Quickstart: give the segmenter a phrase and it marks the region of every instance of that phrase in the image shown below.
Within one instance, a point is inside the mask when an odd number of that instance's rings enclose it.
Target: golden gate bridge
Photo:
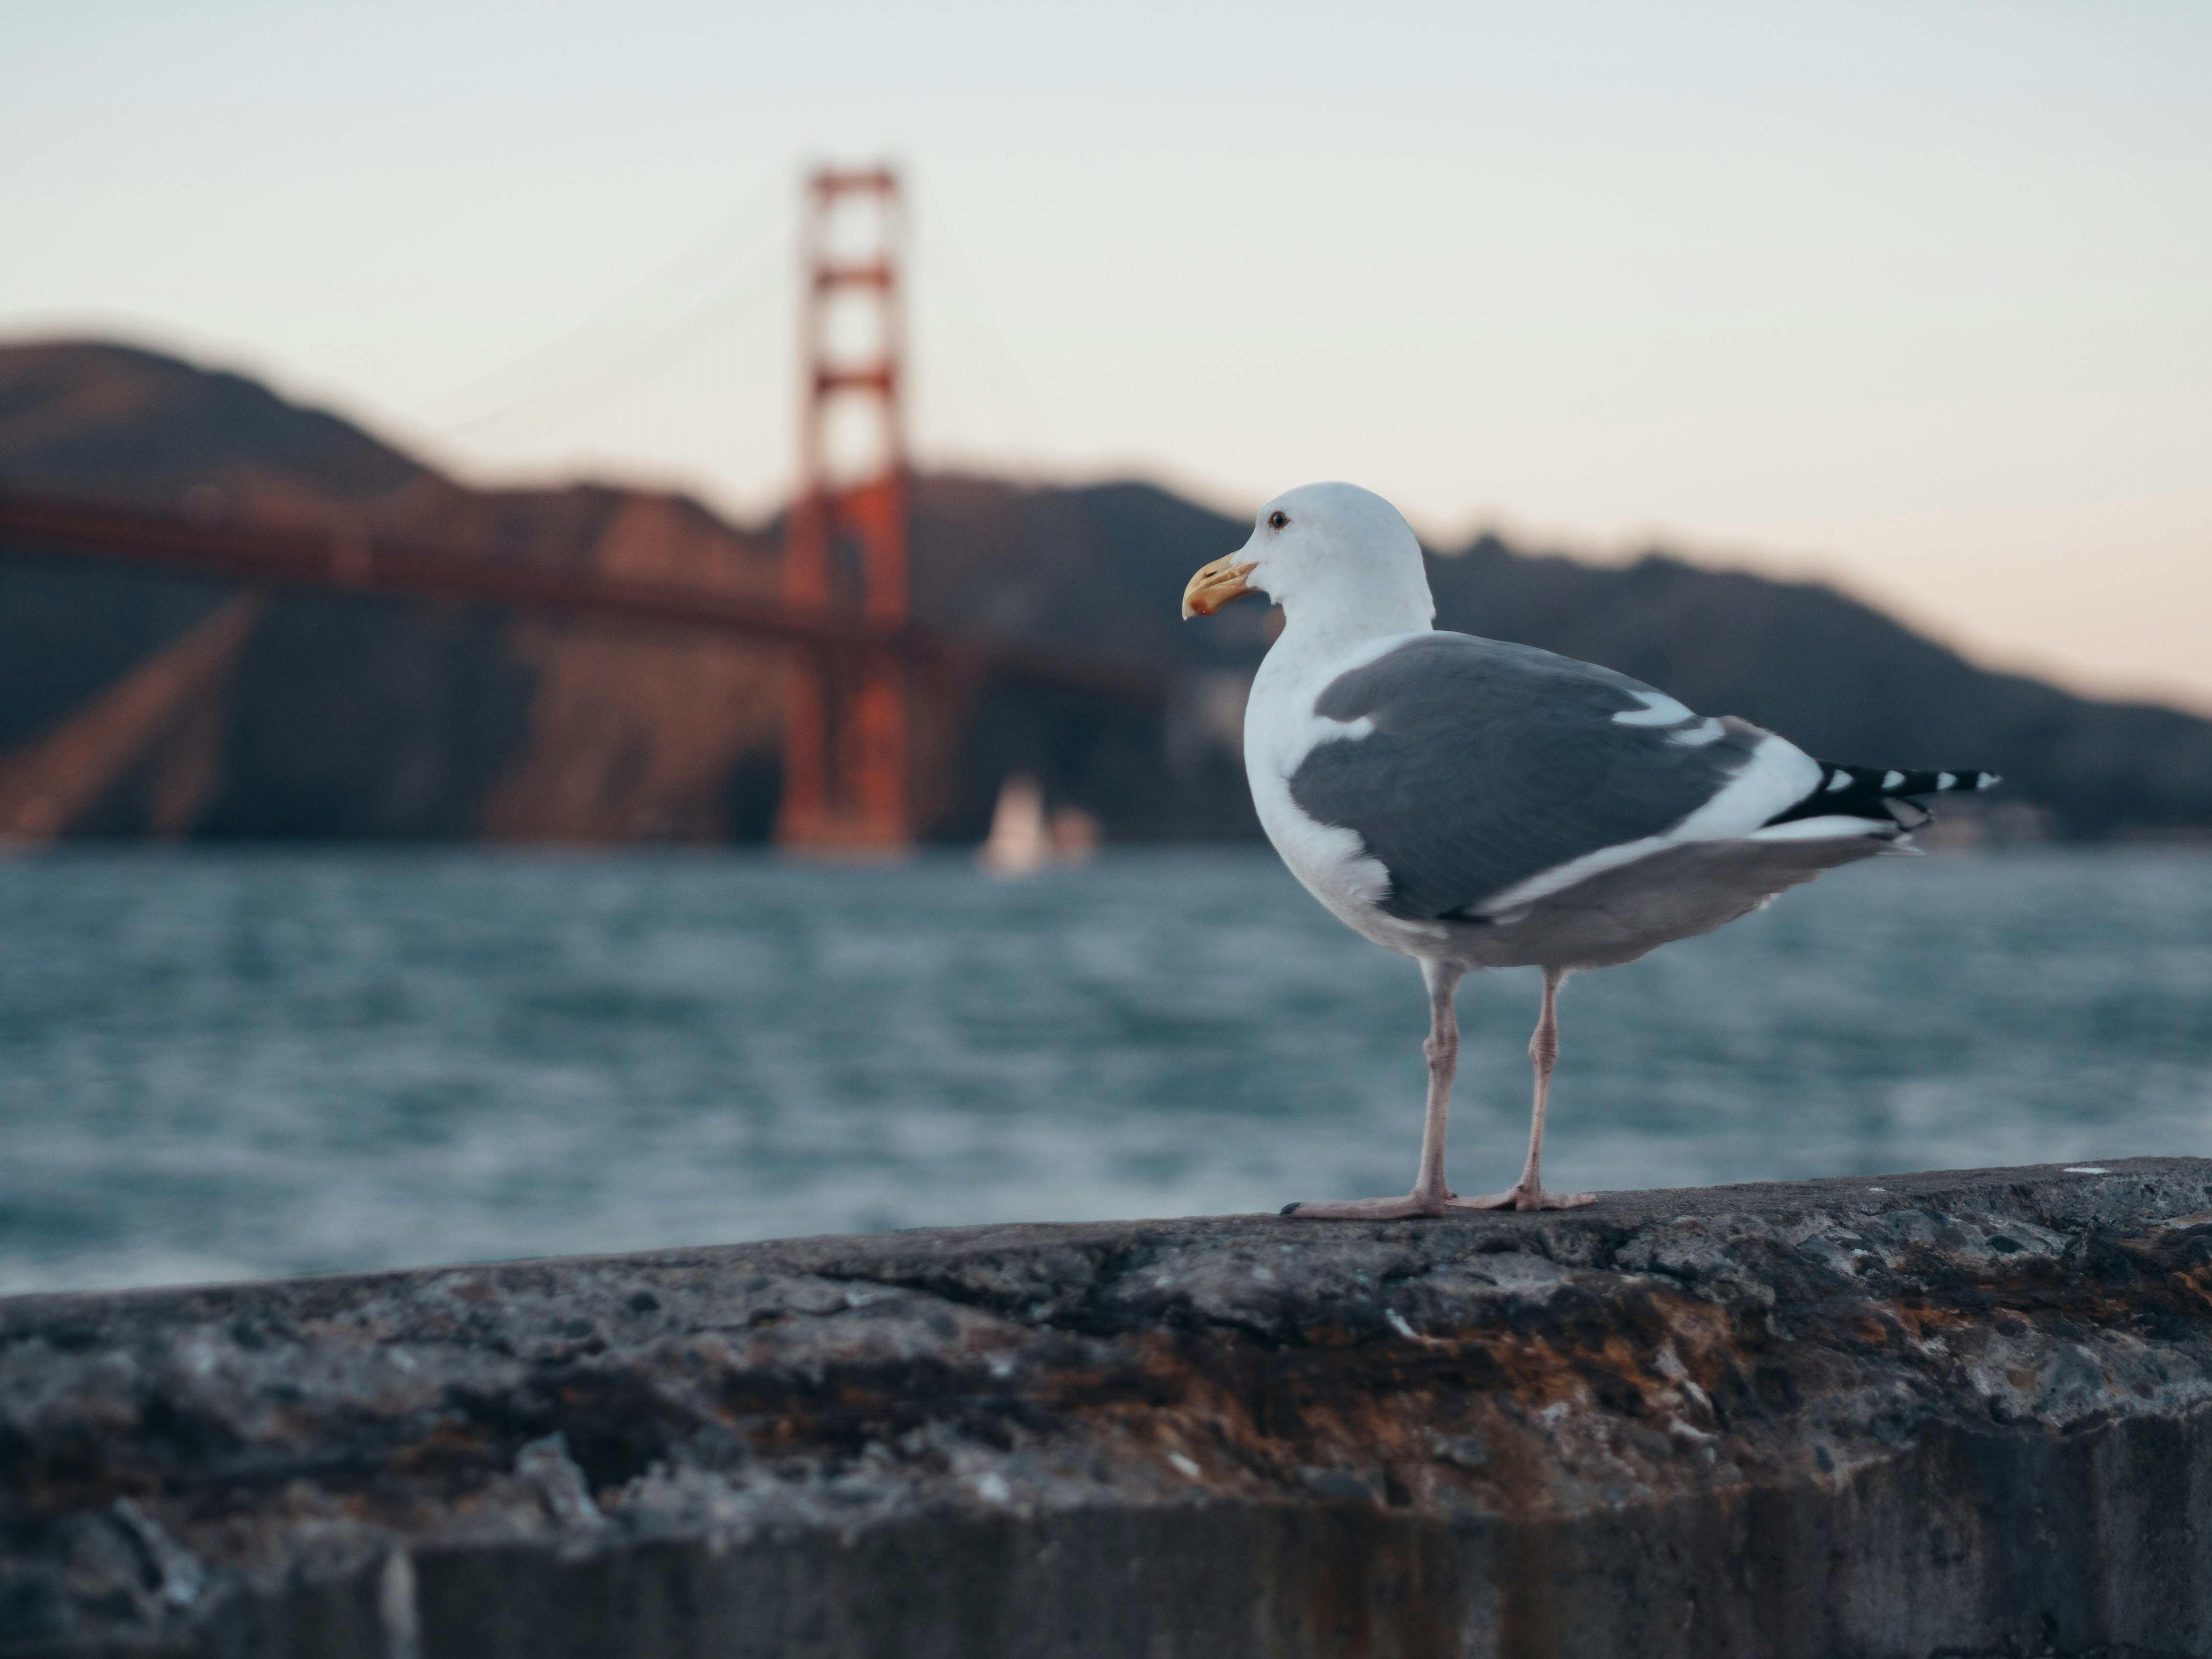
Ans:
[[[908,574],[908,459],[901,181],[890,167],[816,169],[804,182],[799,329],[802,372],[796,484],[784,521],[782,598],[773,600],[672,582],[489,562],[471,549],[377,537],[349,520],[322,529],[237,522],[52,494],[0,489],[0,551],[66,555],[167,567],[268,586],[458,602],[734,635],[781,647],[787,655],[784,787],[776,837],[786,847],[815,851],[891,852],[911,844],[915,832],[909,713],[915,674],[932,670],[1038,683],[1152,702],[1165,696],[1165,678],[1149,667],[1008,642],[981,644],[918,627],[911,616]],[[865,206],[872,238],[857,252],[830,234],[841,208]],[[867,441],[858,468],[838,454],[832,438],[860,432]]]

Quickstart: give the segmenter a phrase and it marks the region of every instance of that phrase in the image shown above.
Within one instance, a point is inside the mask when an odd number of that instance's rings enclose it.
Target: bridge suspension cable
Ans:
[[[777,270],[779,255],[787,260],[793,229],[785,184],[780,175],[756,187],[696,240],[611,301],[537,347],[464,385],[440,395],[419,410],[419,417],[440,430],[455,433],[483,425],[607,375],[637,379],[633,360],[641,353],[654,356],[664,344],[711,316],[734,284],[772,291],[745,281]]]

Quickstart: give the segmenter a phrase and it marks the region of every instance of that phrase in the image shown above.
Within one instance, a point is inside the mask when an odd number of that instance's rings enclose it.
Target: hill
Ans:
[[[775,652],[756,646],[445,605],[329,595],[252,595],[228,584],[18,550],[0,553],[0,834],[623,841],[759,839],[774,821],[782,679]],[[1431,557],[1440,624],[1533,643],[1620,668],[1710,711],[1739,713],[1837,759],[1994,766],[2013,781],[2002,810],[2077,838],[2201,830],[2212,824],[2212,722],[2157,707],[2104,703],[1978,667],[1871,608],[1821,586],[1709,570],[1656,554],[1623,569],[1528,555],[1490,538]],[[1173,672],[1176,690],[1165,710],[1008,682],[939,688],[922,707],[926,832],[949,840],[980,835],[1000,779],[1019,769],[1124,839],[1256,834],[1235,759],[1243,690],[1266,644],[1265,612],[1236,606],[1203,629],[1177,621],[1176,599],[1191,568],[1242,542],[1245,524],[1138,482],[1061,489],[939,476],[916,481],[913,588],[921,621],[965,637],[1073,647]],[[349,521],[489,561],[657,577],[764,595],[778,589],[777,526],[735,526],[682,496],[587,485],[547,490],[471,490],[333,415],[291,404],[252,380],[125,346],[72,341],[0,348],[0,483],[289,525]]]

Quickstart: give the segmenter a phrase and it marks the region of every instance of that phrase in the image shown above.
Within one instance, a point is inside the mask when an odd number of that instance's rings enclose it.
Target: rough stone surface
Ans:
[[[2212,1161],[2133,1159],[2082,1174],[2051,1167],[1607,1196],[1584,1212],[1352,1225],[1258,1217],[921,1232],[156,1291],[0,1301],[0,1654],[411,1659],[696,1656],[1225,1659],[1249,1656],[2207,1655],[2212,1644]]]

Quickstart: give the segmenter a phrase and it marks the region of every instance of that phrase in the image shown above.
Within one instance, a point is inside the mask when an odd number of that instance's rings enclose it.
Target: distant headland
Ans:
[[[16,537],[0,543],[0,837],[19,842],[106,837],[719,843],[765,841],[781,796],[784,676],[774,645],[507,611],[486,605],[307,592],[252,593],[234,581],[99,561]],[[957,640],[1129,664],[1169,689],[1153,698],[976,673],[939,675],[915,697],[915,820],[924,841],[980,842],[1009,777],[1033,779],[1048,810],[1080,812],[1110,842],[1256,839],[1239,762],[1238,718],[1267,621],[1255,611],[1202,632],[1179,626],[1176,599],[1189,570],[1242,541],[1243,522],[1139,481],[1060,488],[928,474],[912,488],[914,613],[920,624]],[[2003,798],[1949,820],[1961,838],[2184,838],[2212,836],[2212,721],[2160,707],[2102,702],[1975,665],[1875,610],[1826,587],[1702,568],[1657,552],[1621,568],[1525,552],[1492,536],[1430,556],[1440,625],[1534,644],[1620,669],[1705,708],[1777,726],[1831,758],[1973,757],[2008,776]],[[252,380],[122,344],[83,341],[0,346],[0,488],[287,527],[352,526],[514,568],[623,575],[744,596],[780,592],[781,525],[738,526],[682,496],[583,483],[561,489],[471,489],[333,415],[291,404]]]

